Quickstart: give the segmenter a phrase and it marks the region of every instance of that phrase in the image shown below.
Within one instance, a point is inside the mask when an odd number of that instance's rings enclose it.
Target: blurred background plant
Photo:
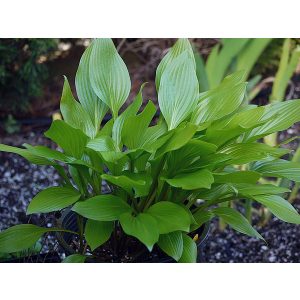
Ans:
[[[37,39],[31,38],[29,39],[0,39],[0,46],[0,111],[3,113],[11,113],[13,114],[19,111],[23,112],[28,110],[31,99],[42,95],[43,84],[48,74],[47,66],[43,63],[47,58],[57,47],[58,40],[54,39]]]

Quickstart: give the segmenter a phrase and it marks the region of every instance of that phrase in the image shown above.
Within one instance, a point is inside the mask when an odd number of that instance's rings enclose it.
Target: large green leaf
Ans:
[[[188,118],[192,112],[197,102],[197,98],[199,93],[199,86],[195,70],[194,59],[190,57],[189,53],[186,51],[181,54],[167,67],[162,75],[158,94],[158,98],[160,109],[168,125],[169,130],[176,128],[180,123]]]
[[[85,238],[92,251],[106,242],[110,237],[114,227],[114,223],[112,222],[95,221],[95,220],[88,219],[85,226]]]
[[[16,225],[5,230],[0,233],[0,253],[9,253],[21,251],[29,248],[35,244],[43,234],[52,230],[49,228],[45,228],[39,227],[35,225],[29,224],[22,225]]]
[[[259,161],[254,164],[251,169],[262,174],[264,176],[274,177],[285,178],[292,180],[296,182],[300,182],[300,163],[287,161],[286,160],[278,159],[279,160],[263,161]]]
[[[158,246],[169,256],[173,258],[174,260],[178,261],[182,255],[183,249],[183,241],[182,234],[180,231],[176,231],[167,234],[163,234],[159,236]]]
[[[92,51],[90,55],[89,74],[92,87],[96,95],[111,109],[114,119],[116,119],[120,108],[126,100],[130,92],[131,84],[129,74],[126,66],[116,49],[111,39],[97,39],[93,41]]]
[[[125,213],[120,216],[120,222],[123,229],[126,234],[136,237],[139,240],[147,247],[149,251],[152,251],[154,244],[158,241],[159,237],[159,233],[156,220],[149,214],[145,213],[141,213],[134,217],[131,213]]]
[[[172,202],[163,201],[155,204],[150,207],[146,212],[156,219],[158,228],[160,234],[164,234],[179,230],[188,232],[190,227],[191,220],[189,215],[186,210],[182,207]]]
[[[236,143],[238,144],[233,144],[225,147],[220,150],[220,152],[231,156],[230,160],[225,163],[229,164],[235,164],[239,165],[271,157],[279,157],[290,152],[290,150],[281,148],[272,147],[262,143]]]
[[[262,239],[264,238],[255,230],[244,216],[234,209],[227,207],[219,207],[214,209],[211,212],[220,218],[226,223],[230,225],[235,230],[244,234]]]
[[[62,162],[70,162],[74,159],[67,156],[63,153],[59,151],[55,150],[52,149],[45,146],[32,146],[26,143],[22,145],[27,148],[31,154],[36,155],[42,158],[42,157],[51,160],[56,160]]]
[[[193,55],[193,50],[190,43],[188,39],[184,39],[182,38],[177,40],[177,41],[167,54],[164,57],[157,68],[156,73],[155,84],[156,82],[156,90],[159,91],[161,78],[166,68],[172,64],[174,60],[184,52],[187,51],[188,54],[191,59],[194,60],[194,54]],[[196,67],[195,62],[195,60],[194,63],[194,67]]]
[[[86,259],[86,256],[79,254],[73,254],[71,255],[66,257],[62,262],[63,263],[84,263]]]
[[[224,79],[223,83],[218,87],[207,92],[202,93],[200,96],[199,102],[196,108],[194,109],[192,117],[191,122],[195,124],[200,125],[204,128],[208,127],[210,121],[211,122],[220,119],[228,115],[236,110],[241,104],[244,98],[246,90],[246,83],[244,82],[236,83],[235,73]]]
[[[96,94],[93,90],[91,84],[89,71],[90,65],[90,58],[92,50],[93,42],[85,51],[82,56],[76,73],[75,82],[77,94],[80,102],[82,106],[89,115],[92,122],[95,128],[96,132],[97,132],[100,126],[102,120],[108,110],[108,106],[102,101],[98,98]]]
[[[45,136],[49,138],[60,146],[65,152],[67,154],[79,159],[82,157],[84,150],[88,140],[88,138],[81,130],[73,128],[65,122],[60,120],[55,120],[57,121],[52,122],[51,126],[48,131],[45,132]]]
[[[35,196],[30,203],[27,210],[27,214],[38,213],[46,213],[63,209],[79,200],[81,196],[78,191],[69,187],[51,187],[42,191]]]
[[[193,239],[187,235],[182,233],[183,243],[183,250],[182,255],[178,262],[183,263],[196,263],[197,261],[197,246]]]
[[[211,172],[207,169],[203,169],[198,171],[190,173],[185,173],[179,174],[172,178],[162,178],[172,186],[184,189],[185,190],[191,190],[203,188],[210,188],[212,183],[214,182],[214,179]]]
[[[61,100],[60,105],[60,109],[63,117],[66,123],[75,128],[82,130],[86,134],[91,137],[95,136],[97,131],[89,115],[85,110],[80,103],[75,100],[72,94],[70,86],[66,77],[65,76],[65,80]]]
[[[287,201],[281,197],[277,195],[265,195],[261,194],[263,195],[258,195],[252,196],[253,199],[267,207],[276,217],[284,221],[289,223],[300,224],[300,216],[293,206]]]
[[[236,137],[237,137],[243,133],[261,125],[267,120],[263,121],[262,122],[262,118],[265,111],[265,107],[256,107],[251,105],[245,107],[245,109],[241,111],[231,115],[221,120],[214,122],[207,128],[206,133],[204,139],[209,142],[213,143],[219,146],[228,141]]]
[[[18,154],[19,155],[23,157],[30,162],[39,165],[52,165],[52,162],[49,160],[45,158],[38,155],[32,153],[29,150],[16,147],[12,146],[4,145],[5,144],[0,144],[0,151],[1,151]]]
[[[129,205],[119,197],[111,195],[100,195],[88,199],[84,201],[77,202],[73,207],[72,210],[85,217],[92,220],[101,221],[113,221],[118,220],[120,215],[123,213],[132,211]]]
[[[276,103],[265,106],[265,112],[261,120],[268,120],[264,124],[252,130],[244,136],[244,141],[248,141],[250,142],[259,139],[259,138],[275,132],[284,130],[288,128],[292,125],[300,120],[300,99],[296,100],[292,100],[286,101],[280,103]]]

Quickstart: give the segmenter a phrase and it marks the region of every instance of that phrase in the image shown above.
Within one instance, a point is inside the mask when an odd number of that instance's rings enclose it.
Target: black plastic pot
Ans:
[[[73,231],[78,231],[77,214],[70,210],[66,210],[58,220],[59,225],[66,229]],[[208,221],[195,231],[194,230],[193,235],[198,234],[197,244],[198,252],[197,262],[204,262],[201,256],[202,250],[210,230],[210,224]],[[70,245],[75,235],[68,233],[57,232],[57,237],[60,244],[64,249],[67,255],[73,254],[76,252],[68,245]],[[144,262],[165,263],[172,263],[176,261],[171,258],[166,256],[167,257],[156,259],[151,260],[153,261],[146,261]],[[143,262],[143,260],[139,260],[136,262]]]

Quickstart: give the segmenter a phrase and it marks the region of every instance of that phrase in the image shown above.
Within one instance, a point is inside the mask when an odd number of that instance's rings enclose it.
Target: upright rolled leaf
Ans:
[[[199,86],[195,69],[194,60],[190,57],[187,51],[177,57],[165,70],[162,75],[158,95],[158,99],[161,111],[168,125],[169,130],[176,128],[179,124],[190,116],[196,105],[199,92]]]
[[[86,134],[91,137],[95,136],[97,131],[87,111],[83,108],[81,104],[74,99],[70,86],[66,77],[65,76],[65,80],[60,105],[60,109],[64,119],[66,123],[75,128],[82,130]]]
[[[76,75],[75,80],[76,89],[79,100],[83,107],[88,113],[97,132],[99,128],[102,120],[108,110],[108,106],[102,101],[98,98],[91,85],[89,69],[90,63],[90,58],[92,50],[93,42],[85,51],[81,57],[80,61]]]
[[[189,41],[187,38],[182,38],[177,40],[177,41],[167,54],[164,57],[157,68],[156,73],[155,84],[156,82],[156,90],[159,91],[161,78],[166,68],[179,56],[184,52],[187,51],[187,52],[189,56],[193,61],[194,66],[196,69],[196,64],[193,52],[193,50]]]
[[[91,84],[94,91],[97,96],[110,108],[115,119],[117,118],[119,110],[126,100],[130,92],[131,84],[129,74],[126,65],[118,53],[111,39],[96,39],[93,43],[92,50],[90,56],[90,63],[89,68]]]

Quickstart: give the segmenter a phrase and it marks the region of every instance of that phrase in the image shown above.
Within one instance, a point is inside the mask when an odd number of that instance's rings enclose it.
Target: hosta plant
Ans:
[[[231,207],[231,200],[250,199],[266,207],[277,217],[286,222],[300,224],[300,215],[284,198],[289,189],[269,184],[259,183],[263,177],[280,177],[300,182],[300,165],[283,159],[289,152],[287,148],[267,146],[261,142],[261,138],[274,132],[284,130],[300,119],[300,100],[292,100],[260,107],[248,104],[244,101],[247,84],[244,80],[244,72],[237,72],[227,77],[215,88],[200,94],[193,51],[188,39],[179,39],[157,67],[156,82],[160,114],[157,120],[157,108],[150,100],[142,107],[142,95],[143,85],[131,104],[121,111],[131,89],[130,78],[126,67],[110,39],[99,39],[93,41],[81,58],[75,80],[78,102],[74,96],[65,77],[60,108],[64,120],[55,120],[44,135],[59,146],[58,150],[25,144],[23,149],[0,144],[0,150],[21,155],[32,163],[53,166],[61,176],[61,185],[45,189],[35,196],[28,206],[27,214],[48,213],[63,211],[77,216],[77,230],[61,226],[47,228],[29,224],[14,226],[0,233],[0,252],[7,253],[19,251],[30,247],[44,234],[50,232],[67,232],[72,238],[72,244],[66,245],[75,252],[66,258],[66,262],[101,261],[136,261],[139,256],[144,262],[159,257],[168,256],[179,262],[196,262],[199,228],[214,218],[220,218],[234,229],[244,234],[264,239],[250,224],[240,211]],[[106,113],[111,113],[112,119],[102,127],[101,122]],[[103,193],[102,188],[107,183],[110,193]]]

